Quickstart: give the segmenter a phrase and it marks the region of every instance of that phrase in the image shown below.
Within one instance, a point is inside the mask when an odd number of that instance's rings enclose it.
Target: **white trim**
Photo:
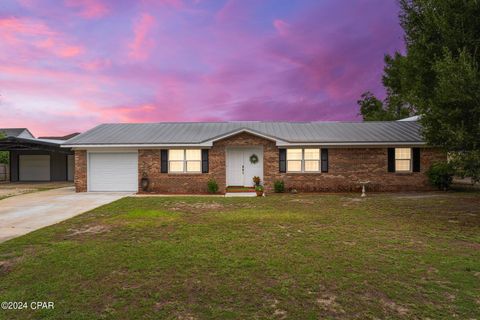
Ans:
[[[294,148],[287,148],[286,155],[286,173],[296,174],[301,173],[310,174],[314,173],[315,174],[319,174],[323,173],[322,170],[322,148],[316,147],[317,148],[312,148],[309,146],[305,147],[301,147],[303,148],[298,147]],[[301,149],[302,153],[302,158],[299,160],[294,159],[292,160],[288,160],[288,149]],[[305,159],[305,149],[318,149],[319,151],[319,158],[318,160],[312,159]],[[317,161],[319,164],[319,170],[313,171],[306,171],[305,166],[305,162],[307,161]],[[301,167],[300,171],[289,171],[288,168],[288,162],[290,161],[300,161],[301,163]]]
[[[360,146],[365,147],[370,146],[374,147],[379,146],[415,146],[419,145],[422,146],[426,145],[426,142],[379,142],[375,143],[369,142],[356,142],[342,143],[333,142],[329,143],[289,143],[277,144],[278,147],[298,147],[319,146],[317,147],[328,146],[351,147]]]
[[[204,148],[212,147],[212,143],[201,143],[199,144],[95,144],[73,145],[61,145],[61,147],[66,148],[72,148],[75,150],[92,148],[96,149],[97,148],[131,148],[135,149],[166,148],[180,148],[184,147],[201,148],[206,149]]]
[[[243,128],[226,134],[221,136],[216,137],[210,140],[207,141],[210,142],[214,142],[225,139],[232,136],[236,135],[240,133],[247,133],[266,139],[271,141],[275,141],[278,145],[279,142],[285,142],[279,139],[266,135],[247,129]]]
[[[121,148],[144,149],[151,148],[155,149],[159,148],[184,148],[186,147],[207,149],[213,147],[213,142],[227,138],[229,136],[224,136],[207,142],[196,144],[102,144],[68,145],[60,145],[64,148],[74,148],[72,150],[106,148]],[[291,143],[278,140],[273,140],[271,141],[276,141],[276,147],[301,147],[316,146],[320,147],[325,146],[336,147],[364,147],[403,146],[427,146],[426,142],[379,142],[375,143],[369,142],[347,142],[343,143],[335,142],[323,143],[309,142]],[[263,136],[253,133],[252,134],[262,137]],[[264,137],[269,140],[272,139]],[[237,133],[231,135],[239,134]]]
[[[196,148],[171,148],[167,150],[168,154],[168,168],[167,172],[170,174],[202,174],[202,149]],[[183,152],[183,160],[170,160],[170,151],[172,150],[182,150]],[[187,150],[196,150],[200,151],[200,160],[188,160],[187,157]],[[183,166],[183,170],[181,171],[171,171],[170,166],[171,162],[182,162]],[[188,162],[198,162],[200,165],[200,170],[198,171],[188,171]]]
[[[231,178],[232,168],[230,163],[232,151],[242,150],[242,158],[244,169],[242,172],[243,187],[248,187],[253,185],[253,181],[250,179],[254,176],[246,176],[250,170],[245,166],[250,166],[250,164],[245,162],[245,152],[250,151],[256,153],[258,153],[259,161],[258,163],[260,171],[258,175],[263,183],[264,175],[264,169],[265,163],[264,154],[264,150],[263,146],[259,145],[247,145],[243,146],[227,146],[225,149],[225,171],[226,185],[229,186],[237,184],[232,184]]]
[[[394,148],[394,153],[395,153],[394,157],[395,165],[395,173],[409,173],[413,172],[413,149],[408,147],[401,147],[399,148]],[[410,158],[398,158],[398,160],[396,154],[397,150],[397,149],[409,149],[410,151]],[[409,161],[409,169],[407,170],[401,170],[397,169],[396,162],[397,164],[397,160],[401,161]]]

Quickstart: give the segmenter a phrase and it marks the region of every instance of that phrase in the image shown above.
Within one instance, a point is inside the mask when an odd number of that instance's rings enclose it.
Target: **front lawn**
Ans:
[[[266,198],[138,197],[126,198],[64,222],[7,242],[0,245],[0,301],[53,301],[56,309],[39,311],[26,310],[0,311],[0,319],[36,319],[41,317],[59,319],[323,319],[373,319],[398,318],[465,319],[480,318],[480,193],[374,195],[363,200],[356,195],[274,195]]]

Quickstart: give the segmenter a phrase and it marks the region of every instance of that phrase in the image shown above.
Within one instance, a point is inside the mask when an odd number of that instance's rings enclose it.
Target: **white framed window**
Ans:
[[[300,149],[287,149],[287,172],[301,172],[302,170],[302,157],[303,149],[298,148]]]
[[[319,148],[289,148],[286,155],[287,165],[287,172],[320,172],[321,170],[320,159],[321,161],[321,153]]]
[[[201,173],[201,149],[169,149],[168,161],[169,163],[169,172],[174,173]]]
[[[320,149],[316,148],[317,149],[304,149],[304,171],[307,172],[319,172],[320,170]]]
[[[411,172],[412,170],[412,149],[410,148],[395,148],[395,171],[398,172]]]

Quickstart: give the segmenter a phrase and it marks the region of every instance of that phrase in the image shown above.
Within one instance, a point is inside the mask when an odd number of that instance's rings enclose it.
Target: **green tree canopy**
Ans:
[[[480,175],[474,168],[480,168],[480,40],[480,0],[400,0],[400,23],[405,32],[406,55],[398,53],[385,56],[385,66],[382,81],[386,89],[385,109],[393,111],[405,108],[420,115],[426,140],[432,145],[443,147],[447,151],[454,152],[457,165],[461,172],[469,171],[468,175],[475,177]]]

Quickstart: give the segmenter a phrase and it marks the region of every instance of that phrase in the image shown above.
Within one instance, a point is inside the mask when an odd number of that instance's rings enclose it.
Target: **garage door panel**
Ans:
[[[89,191],[138,191],[138,153],[89,153]]]
[[[50,181],[51,176],[50,173],[50,155],[19,155],[19,181]]]

